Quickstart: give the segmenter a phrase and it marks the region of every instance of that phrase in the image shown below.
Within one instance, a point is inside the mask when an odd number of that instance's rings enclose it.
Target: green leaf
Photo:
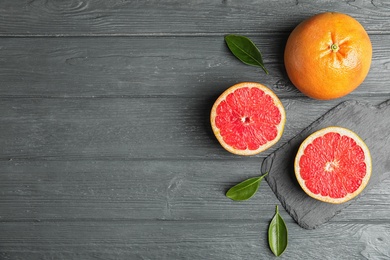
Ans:
[[[276,206],[276,211],[274,216],[270,224],[268,232],[268,240],[271,251],[273,252],[275,256],[279,256],[284,252],[287,247],[288,243],[288,234],[287,227],[284,221],[280,215],[278,210],[278,206]]]
[[[240,60],[245,64],[262,68],[267,75],[269,73],[264,66],[262,56],[260,52],[254,43],[247,37],[238,35],[232,34],[225,36],[225,40],[231,52]]]
[[[247,200],[253,196],[257,191],[259,187],[262,180],[268,173],[265,173],[265,174],[259,177],[254,177],[246,180],[238,184],[231,188],[227,191],[226,196],[231,199],[236,201],[240,201]]]

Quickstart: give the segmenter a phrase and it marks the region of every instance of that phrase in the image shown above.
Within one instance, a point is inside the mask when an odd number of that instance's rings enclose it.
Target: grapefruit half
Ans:
[[[243,155],[255,155],[269,148],[273,145],[278,142],[282,135],[286,118],[284,107],[278,97],[268,88],[261,84],[253,82],[243,82],[235,85],[223,92],[215,102],[212,108],[210,117],[212,129],[217,139],[226,150],[234,154]]]
[[[313,198],[325,202],[339,204],[350,200],[359,194],[366,186],[370,178],[372,169],[372,163],[369,149],[362,139],[355,133],[348,129],[334,126],[322,129],[312,134],[304,140],[299,149],[296,156],[294,166],[295,174],[299,184],[306,193]]]

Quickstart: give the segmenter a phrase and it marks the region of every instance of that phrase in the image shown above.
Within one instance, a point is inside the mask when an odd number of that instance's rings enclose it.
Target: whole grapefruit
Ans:
[[[372,57],[372,47],[370,39],[367,33],[361,24],[349,15],[333,12],[327,12],[315,15],[300,23],[291,33],[287,41],[284,54],[285,67],[289,78],[296,88],[309,97],[322,100],[328,100],[342,97],[348,94],[357,88],[365,79],[370,69]]]

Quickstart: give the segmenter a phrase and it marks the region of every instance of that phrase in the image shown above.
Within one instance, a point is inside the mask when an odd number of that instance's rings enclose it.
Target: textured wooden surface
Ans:
[[[231,202],[224,195],[227,189],[243,179],[257,175],[263,159],[297,134],[331,108],[348,99],[370,102],[374,106],[390,98],[390,2],[386,0],[362,1],[313,1],[309,0],[273,1],[232,1],[228,0],[190,1],[168,0],[163,1],[85,0],[0,0],[0,259],[267,259],[273,256],[267,245],[267,229],[278,200],[266,182],[262,183],[259,193],[249,201],[240,203]],[[332,101],[316,101],[303,96],[289,82],[283,66],[283,49],[289,33],[302,19],[323,11],[337,11],[349,14],[359,20],[368,31],[373,45],[373,62],[369,75],[361,86],[347,97]],[[282,207],[280,211],[289,228],[289,246],[281,259],[390,259],[390,180],[386,179],[319,229],[309,231],[299,227]],[[257,81],[269,86],[281,99],[287,111],[287,123],[283,137],[277,145],[263,154],[251,157],[233,156],[221,148],[211,132],[208,117],[213,102],[224,89],[240,81]],[[270,76],[255,68],[243,65],[230,54],[222,39],[227,33],[239,33],[250,37],[261,48]]]

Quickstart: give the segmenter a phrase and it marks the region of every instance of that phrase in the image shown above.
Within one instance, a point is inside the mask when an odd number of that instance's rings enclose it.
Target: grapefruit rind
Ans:
[[[286,119],[286,115],[285,110],[281,102],[274,92],[265,86],[259,83],[253,82],[242,82],[232,86],[223,92],[218,98],[215,102],[211,110],[210,119],[213,132],[219,142],[223,148],[229,152],[237,155],[241,155],[248,156],[255,155],[266,150],[275,144],[279,141],[283,133]],[[252,88],[257,88],[263,91],[267,95],[271,97],[273,101],[275,106],[279,109],[281,116],[280,122],[277,126],[277,136],[272,140],[266,143],[255,150],[245,149],[241,150],[233,147],[225,142],[220,132],[220,129],[216,126],[215,122],[217,115],[217,109],[219,104],[231,93],[238,89],[247,87]]]
[[[368,183],[371,176],[372,170],[372,161],[370,152],[367,146],[363,140],[355,133],[349,129],[336,126],[331,126],[322,129],[313,133],[306,138],[302,143],[299,148],[297,154],[295,158],[294,165],[295,174],[298,182],[306,194],[315,199],[325,202],[335,204],[340,204],[348,201],[354,198],[362,192]],[[361,184],[357,190],[352,193],[348,193],[345,197],[339,198],[333,198],[329,196],[323,196],[320,194],[316,194],[311,191],[307,188],[305,184],[305,180],[300,176],[300,168],[299,163],[302,156],[307,146],[313,142],[313,140],[326,134],[331,132],[335,132],[347,136],[351,138],[363,149],[365,157],[366,170],[366,174],[362,180]]]
[[[297,89],[307,96],[315,99],[324,100],[329,100],[342,97],[350,93],[360,86],[368,74],[371,66],[372,54],[372,45],[369,36],[362,25],[354,18],[346,14],[331,12],[325,12],[313,16],[303,21],[291,32],[286,43],[284,54],[284,61],[287,74],[290,80]]]

